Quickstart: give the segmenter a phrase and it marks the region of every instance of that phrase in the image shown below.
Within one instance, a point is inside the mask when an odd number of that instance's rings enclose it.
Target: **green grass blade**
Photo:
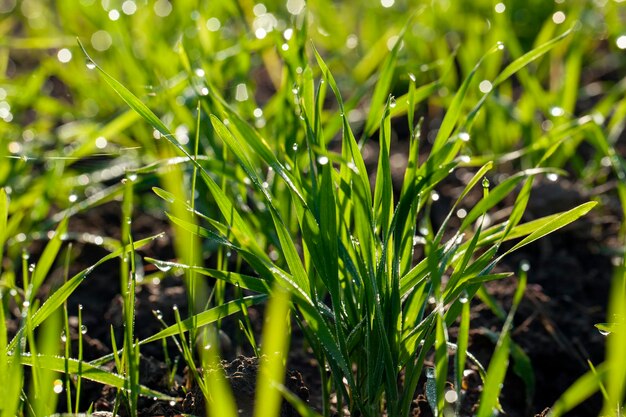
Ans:
[[[289,334],[290,321],[289,304],[289,293],[280,287],[275,287],[267,309],[267,313],[263,330],[263,343],[261,348],[264,359],[260,364],[257,376],[254,413],[254,417],[276,416],[280,415],[281,401],[281,392],[276,388],[284,383],[286,359],[288,354]]]
[[[9,202],[7,194],[5,188],[0,188],[0,260],[3,259],[3,255],[4,243],[7,238],[6,234],[9,208]],[[2,271],[2,266],[0,261],[0,274]]]
[[[556,46],[556,44],[571,34],[573,29],[569,29],[562,34],[551,40],[528,52],[508,65],[496,78],[493,83],[494,88],[506,80],[511,76],[530,63],[542,56]]]
[[[229,302],[199,313],[180,322],[181,327],[183,332],[187,332],[195,326],[198,328],[211,323],[215,322],[220,319],[236,313],[240,311],[243,305],[247,307],[258,304],[267,299],[267,295],[254,295],[235,300]],[[139,342],[140,345],[148,343],[168,337],[178,335],[180,331],[178,324],[174,324]]]
[[[558,399],[551,408],[550,413],[550,417],[560,417],[584,401],[599,390],[603,379],[606,377],[609,371],[607,362],[598,366],[593,370],[589,371],[575,381]]]
[[[122,376],[102,368],[94,366],[86,362],[80,362],[75,359],[69,359],[67,362],[68,369],[71,374],[77,374],[80,372],[81,377],[105,385],[109,385],[121,390],[125,389],[125,378]],[[59,372],[64,372],[66,368],[66,361],[64,357],[47,355],[38,355],[37,362],[41,368]],[[151,389],[144,386],[140,386],[140,395],[166,401],[175,400],[174,398]],[[27,366],[33,366],[34,358],[30,355],[22,355],[20,358],[20,363]]]
[[[235,286],[262,294],[270,294],[270,287],[267,281],[261,278],[234,272],[207,268],[196,266],[190,266],[182,263],[158,260],[148,257],[144,257],[145,261],[149,262],[155,265],[159,268],[169,270],[174,268],[178,268],[186,270],[191,270],[196,273],[209,277],[221,280]]]
[[[455,385],[456,391],[459,395],[462,388],[462,384],[465,368],[469,336],[470,312],[470,301],[466,297],[462,307],[461,319],[457,339],[457,350],[455,356]]]
[[[33,289],[32,290],[33,294],[35,294],[47,276],[55,260],[62,245],[63,236],[67,232],[68,218],[64,218],[60,223],[56,230],[55,230],[53,238],[49,241],[37,263],[35,270],[33,271],[32,282]]]
[[[132,248],[128,247],[119,249],[102,258],[92,266],[78,273],[59,288],[50,296],[46,300],[41,307],[34,312],[31,319],[32,327],[34,329],[42,323],[62,305],[84,279],[88,278],[89,274],[98,266],[110,260],[122,256],[126,256]],[[134,250],[138,249],[148,244],[163,235],[160,234],[135,242],[132,247]],[[8,346],[8,351],[12,351],[15,347],[21,335],[22,331],[21,329]]]
[[[369,137],[374,131],[382,116],[385,105],[385,99],[389,96],[394,73],[396,68],[397,55],[403,42],[403,38],[407,27],[412,19],[409,20],[398,35],[397,40],[390,53],[387,57],[378,76],[378,80],[374,89],[365,125],[364,132],[365,137]]]
[[[441,306],[437,315],[435,350],[435,381],[436,391],[435,395],[436,401],[436,407],[437,411],[436,415],[443,416],[445,404],[445,392],[448,370],[448,337],[442,310],[444,306]]]
[[[559,215],[551,221],[537,229],[505,253],[505,255],[510,253],[555,231],[575,221],[586,214],[597,205],[597,202],[588,202]]]
[[[616,267],[611,288],[609,310],[608,318],[614,321],[611,333],[607,335],[606,352],[606,362],[609,368],[606,382],[608,398],[604,405],[603,414],[608,415],[619,414],[618,408],[625,403],[626,377],[626,344],[626,296],[626,255],[625,253],[620,265]]]
[[[477,415],[477,417],[491,417],[497,404],[502,382],[503,382],[508,367],[510,343],[510,335],[507,331],[499,340],[487,371],[487,378],[483,390]]]
[[[440,150],[451,135],[458,120],[459,120],[467,92],[474,76],[480,67],[484,59],[500,49],[500,45],[497,45],[482,56],[472,70],[467,76],[462,83],[454,97],[445,115],[434,142],[432,149],[433,154]]]
[[[111,76],[100,67],[95,62],[89,55],[80,40],[81,39],[77,39],[79,45],[82,51],[87,58],[98,70],[105,80],[118,95],[135,111],[154,128],[163,135],[171,139],[172,135],[170,131],[160,119],[140,100],[123,85]]]
[[[490,362],[480,401],[477,417],[491,417],[496,407],[500,408],[499,403],[499,397],[508,366],[511,343],[511,338],[510,331],[512,327],[514,315],[523,297],[526,286],[526,273],[521,273],[518,287],[514,295],[511,309],[506,319],[500,336],[496,345],[496,349]]]

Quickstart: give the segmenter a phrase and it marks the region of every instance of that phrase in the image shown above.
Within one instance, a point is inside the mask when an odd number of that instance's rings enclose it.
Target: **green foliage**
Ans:
[[[220,359],[216,348],[195,351],[195,345],[214,346],[222,318],[240,313],[248,321],[247,308],[268,301],[269,316],[259,349],[248,322],[247,338],[267,359],[261,366],[256,415],[275,414],[281,395],[303,415],[318,415],[284,387],[282,379],[289,342],[284,320],[289,314],[300,327],[320,364],[325,416],[333,393],[338,405],[365,416],[408,416],[421,374],[427,373],[427,397],[435,415],[454,415],[444,398],[451,380],[458,395],[469,359],[470,303],[476,295],[489,304],[483,283],[510,276],[493,269],[505,256],[578,220],[599,204],[596,200],[529,222],[523,217],[537,177],[573,174],[591,187],[616,177],[622,212],[626,216],[626,165],[616,145],[625,128],[626,86],[623,79],[599,76],[598,61],[613,75],[626,65],[617,40],[623,37],[623,14],[618,2],[502,2],[436,2],[418,7],[407,1],[365,3],[322,0],[279,2],[117,2],[23,0],[0,6],[0,205],[0,387],[2,416],[54,413],[54,395],[44,389],[63,373],[75,391],[74,412],[90,407],[80,400],[80,378],[114,386],[134,416],[139,395],[170,399],[139,384],[139,352],[145,344],[173,338],[205,396],[227,399],[208,402],[215,415],[235,415],[226,380],[218,373],[197,373],[196,364],[215,369]],[[118,258],[125,329],[121,345],[112,337],[113,353],[89,363],[79,358],[59,357],[61,321],[68,332],[67,302],[95,268]],[[562,414],[599,389],[604,392],[606,416],[620,409],[626,385],[624,310],[624,259],[616,270],[607,323],[598,327],[607,333],[607,360],[576,382],[553,407],[553,416]],[[135,336],[136,272],[147,261],[162,271],[183,271],[190,310],[143,341]],[[534,382],[529,360],[511,338],[513,316],[524,292],[524,273],[510,313],[490,305],[505,322],[486,374],[478,416],[489,416],[500,407],[498,398],[510,357],[531,394]],[[134,208],[165,214],[175,235],[176,261],[143,258],[138,251],[157,237],[135,241],[130,231]],[[75,215],[115,200],[122,201],[121,237],[74,235],[70,226]],[[68,241],[102,245],[110,254],[60,285],[49,285],[65,252],[68,265],[73,254]],[[439,189],[460,170],[473,172],[438,224],[432,220],[433,201]],[[399,169],[392,156],[398,142],[407,144],[406,165]],[[490,213],[508,205],[511,213],[492,225]],[[23,388],[23,365],[31,368],[31,389]],[[10,340],[6,319],[18,322],[17,334]],[[32,266],[26,260],[38,240],[40,249]],[[584,159],[578,151],[583,142],[595,155]],[[447,333],[460,320],[456,340]],[[101,366],[115,360],[117,374]],[[422,369],[431,357],[435,368]]]

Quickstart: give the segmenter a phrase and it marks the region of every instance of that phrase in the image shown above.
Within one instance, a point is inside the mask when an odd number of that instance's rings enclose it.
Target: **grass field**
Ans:
[[[615,0],[408,1],[250,0],[211,1],[129,0],[2,0],[0,4],[0,413],[4,416],[43,416],[104,410],[123,416],[190,415],[233,416],[453,416],[536,415],[623,415],[626,385],[626,133],[626,2]],[[564,368],[535,365],[551,361],[533,353],[534,324],[539,322],[550,343],[542,348],[566,362]],[[225,362],[242,353],[250,358],[250,390],[240,386]],[[570,333],[547,310],[582,322]],[[301,371],[310,399],[295,386]],[[540,391],[553,379],[557,396]],[[563,259],[579,269],[560,268]]]

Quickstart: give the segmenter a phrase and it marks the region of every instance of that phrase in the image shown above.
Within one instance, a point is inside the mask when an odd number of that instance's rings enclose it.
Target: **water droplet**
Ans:
[[[172,269],[172,265],[166,262],[162,261],[155,261],[154,264],[159,270],[163,272],[167,272],[171,270]]]
[[[66,342],[67,341],[67,337],[65,332],[64,329],[61,333],[61,334],[60,338],[62,342]]]
[[[292,145],[292,149],[294,152],[298,150],[298,145],[299,144],[295,143]]]
[[[451,404],[455,403],[458,399],[458,395],[455,390],[449,390],[445,393],[444,397],[446,401],[447,402]]]
[[[329,161],[328,157],[324,156],[320,156],[317,161],[321,165],[326,165],[330,162]]]
[[[163,315],[162,311],[157,309],[158,310],[153,310],[153,314],[158,320],[162,320],[163,319]]]
[[[68,201],[71,203],[73,203],[77,201],[78,197],[76,194],[70,194],[69,198],[68,196]]]
[[[347,164],[347,167],[351,170],[356,174],[359,174],[359,170],[358,169],[353,161],[352,161]]]
[[[63,390],[63,383],[60,379],[56,379],[53,383],[53,392],[56,394],[60,394]]]
[[[30,256],[27,252],[23,252],[22,257],[23,260],[27,261],[30,257]]]
[[[547,179],[552,182],[556,182],[559,178],[558,174],[554,173],[548,173],[546,176]]]
[[[175,305],[171,308],[173,309],[171,310],[178,311],[178,306],[176,305]]]
[[[431,199],[434,201],[438,201],[440,199],[440,195],[436,192],[434,190],[431,194]]]
[[[607,336],[611,334],[611,332],[607,330],[603,329],[598,329],[599,333],[603,336]]]
[[[88,331],[87,326],[83,325],[81,325],[81,334],[85,335],[87,332]]]
[[[24,309],[28,309],[30,305],[30,302],[27,300],[25,300],[22,304],[22,305]]]
[[[469,141],[471,137],[470,137],[469,133],[465,132],[460,132],[458,136],[459,139],[464,142],[468,142]]]
[[[395,97],[391,96],[389,102],[389,107],[391,108],[395,108],[397,104],[396,101]]]
[[[28,268],[29,272],[31,272],[32,273],[35,269],[36,265],[33,263],[31,264],[30,264]]]
[[[427,242],[425,238],[423,236],[415,235],[413,238],[413,244],[414,246],[422,244],[423,245],[425,245]]]
[[[84,305],[80,304],[78,305],[78,309],[82,311],[83,310],[83,306]]]
[[[174,406],[176,405],[176,401],[175,400],[171,400],[169,403],[169,405],[173,407]]]
[[[565,113],[564,109],[560,107],[556,106],[552,107],[551,107],[549,111],[551,116],[556,117],[560,117],[564,115]]]
[[[409,73],[409,77],[412,82],[416,82],[416,77],[413,73]]]
[[[298,96],[299,90],[300,89],[296,86],[295,85],[292,89],[292,93],[296,96]]]
[[[90,60],[88,60],[86,64],[87,69],[92,70],[96,68],[96,66],[94,62]]]
[[[490,182],[487,177],[483,177],[482,182],[482,186],[484,189],[488,189],[490,186]]]
[[[468,302],[469,298],[467,291],[464,290],[459,297],[459,301],[464,304]]]
[[[527,260],[522,260],[520,263],[520,269],[525,272],[527,272],[530,270],[531,266],[529,261]]]
[[[355,237],[351,237],[352,244],[355,246],[359,246],[360,244],[360,243],[359,239]]]
[[[496,48],[499,50],[503,50],[505,46],[503,42],[499,41],[496,44]]]

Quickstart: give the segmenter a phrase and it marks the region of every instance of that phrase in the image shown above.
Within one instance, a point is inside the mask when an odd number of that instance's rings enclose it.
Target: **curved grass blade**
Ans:
[[[605,362],[598,366],[594,370],[590,370],[573,383],[558,399],[551,408],[549,415],[551,417],[560,417],[584,401],[600,389],[603,380],[607,375],[609,371],[609,365]]]
[[[162,236],[162,233],[133,243],[132,247],[121,248],[102,258],[93,265],[77,274],[55,291],[31,317],[31,326],[34,329],[42,323],[61,306],[80,284],[98,266],[110,260],[121,256],[125,256],[132,250],[136,250],[148,244],[154,240]],[[7,350],[9,352],[15,349],[17,343],[23,332],[23,327],[8,345]]]
[[[125,377],[90,364],[86,362],[79,361],[75,359],[67,359],[67,368],[66,365],[66,358],[57,356],[43,355],[38,355],[37,362],[41,368],[55,371],[63,373],[67,371],[71,374],[79,374],[83,378],[106,385],[110,385],[120,390],[125,390]],[[175,400],[175,398],[166,395],[159,392],[143,386],[139,386],[139,394],[143,396],[165,401]],[[28,366],[33,366],[34,358],[30,355],[21,355],[20,360],[21,364]]]
[[[562,34],[532,50],[512,62],[497,76],[493,83],[494,88],[506,80],[511,76],[531,62],[537,59],[553,48],[559,42],[571,34],[574,28],[571,28]]]
[[[593,201],[591,202],[587,202],[559,215],[551,221],[534,231],[529,235],[506,252],[503,256],[510,253],[555,231],[575,221],[586,214],[599,203]]]
[[[220,319],[233,314],[239,312],[243,306],[247,307],[258,304],[267,299],[265,294],[245,297],[241,299],[231,301],[221,305],[202,312],[194,316],[180,322],[180,328],[178,324],[172,325],[145,339],[139,341],[139,345],[148,343],[168,337],[174,336],[179,334],[182,328],[183,333],[195,327],[200,327],[214,322]]]
[[[500,45],[497,45],[489,50],[485,55],[483,55],[462,83],[454,97],[445,115],[432,147],[432,152],[433,154],[440,150],[451,135],[458,120],[459,120],[467,92],[472,79],[486,57],[500,50]]]
[[[177,268],[194,271],[193,272],[213,278],[221,280],[235,286],[263,294],[269,294],[270,288],[267,281],[257,277],[234,272],[212,269],[196,266],[192,266],[175,262],[158,260],[146,256],[144,259],[160,268],[166,269]]]

